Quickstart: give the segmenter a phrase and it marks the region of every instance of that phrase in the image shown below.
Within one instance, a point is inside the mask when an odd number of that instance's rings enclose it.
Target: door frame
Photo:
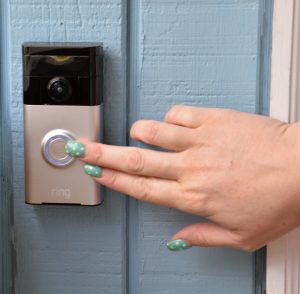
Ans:
[[[271,77],[270,92],[270,116],[289,122],[294,122],[300,120],[300,89],[297,82],[300,80],[300,59],[299,55],[300,51],[300,5],[299,0],[274,0],[273,28]],[[272,242],[267,246],[267,293],[278,294],[293,294],[300,293],[300,227],[287,234],[279,239]]]

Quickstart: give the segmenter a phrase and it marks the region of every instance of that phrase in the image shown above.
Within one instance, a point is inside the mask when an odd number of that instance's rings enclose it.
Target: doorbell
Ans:
[[[23,48],[23,75],[25,162],[25,202],[29,204],[64,204],[97,205],[101,203],[99,187],[91,177],[84,173],[84,163],[73,158],[65,152],[65,145],[68,140],[76,140],[76,138],[84,138],[98,142],[101,138],[102,123],[103,77],[103,53],[101,45],[97,43],[24,43]]]

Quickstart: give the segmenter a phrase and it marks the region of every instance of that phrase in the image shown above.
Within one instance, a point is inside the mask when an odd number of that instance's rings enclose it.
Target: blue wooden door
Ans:
[[[255,257],[251,254],[229,249],[195,248],[185,252],[176,253],[167,251],[165,244],[177,230],[188,224],[199,221],[199,217],[191,216],[169,209],[138,202],[112,191],[105,191],[105,202],[101,207],[43,206],[34,207],[24,204],[24,179],[21,44],[26,41],[103,41],[105,52],[105,143],[118,145],[137,144],[128,138],[128,130],[133,121],[143,118],[161,120],[168,109],[175,104],[182,104],[233,108],[244,111],[266,113],[268,102],[268,61],[271,15],[271,1],[245,0],[7,0],[1,2],[1,43],[2,179],[1,194],[2,292],[6,294],[12,289],[18,294],[101,294],[150,294],[154,293],[169,294],[185,293],[190,294],[240,294],[261,293],[261,277],[255,276]],[[10,188],[14,196],[11,203]]]

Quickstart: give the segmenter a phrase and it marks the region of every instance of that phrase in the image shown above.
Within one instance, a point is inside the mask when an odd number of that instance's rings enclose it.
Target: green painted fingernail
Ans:
[[[100,177],[102,174],[102,168],[98,166],[87,164],[86,165],[85,163],[84,168],[85,173],[91,176],[96,177]]]
[[[173,240],[167,243],[167,248],[172,251],[182,251],[190,248],[193,247],[186,242],[186,241],[179,239],[177,240]]]
[[[85,150],[84,145],[74,140],[69,140],[65,146],[65,151],[70,155],[74,157],[83,157],[85,154]]]

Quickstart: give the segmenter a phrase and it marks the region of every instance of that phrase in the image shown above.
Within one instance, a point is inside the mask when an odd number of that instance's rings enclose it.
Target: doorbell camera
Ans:
[[[83,162],[76,160],[65,152],[65,145],[70,140],[75,140],[80,137],[99,142],[101,138],[102,123],[103,63],[103,53],[101,44],[95,43],[24,43],[23,48],[23,81],[24,115],[25,163],[25,202],[29,204],[64,204],[97,205],[101,203],[99,187],[92,178],[83,171]]]

